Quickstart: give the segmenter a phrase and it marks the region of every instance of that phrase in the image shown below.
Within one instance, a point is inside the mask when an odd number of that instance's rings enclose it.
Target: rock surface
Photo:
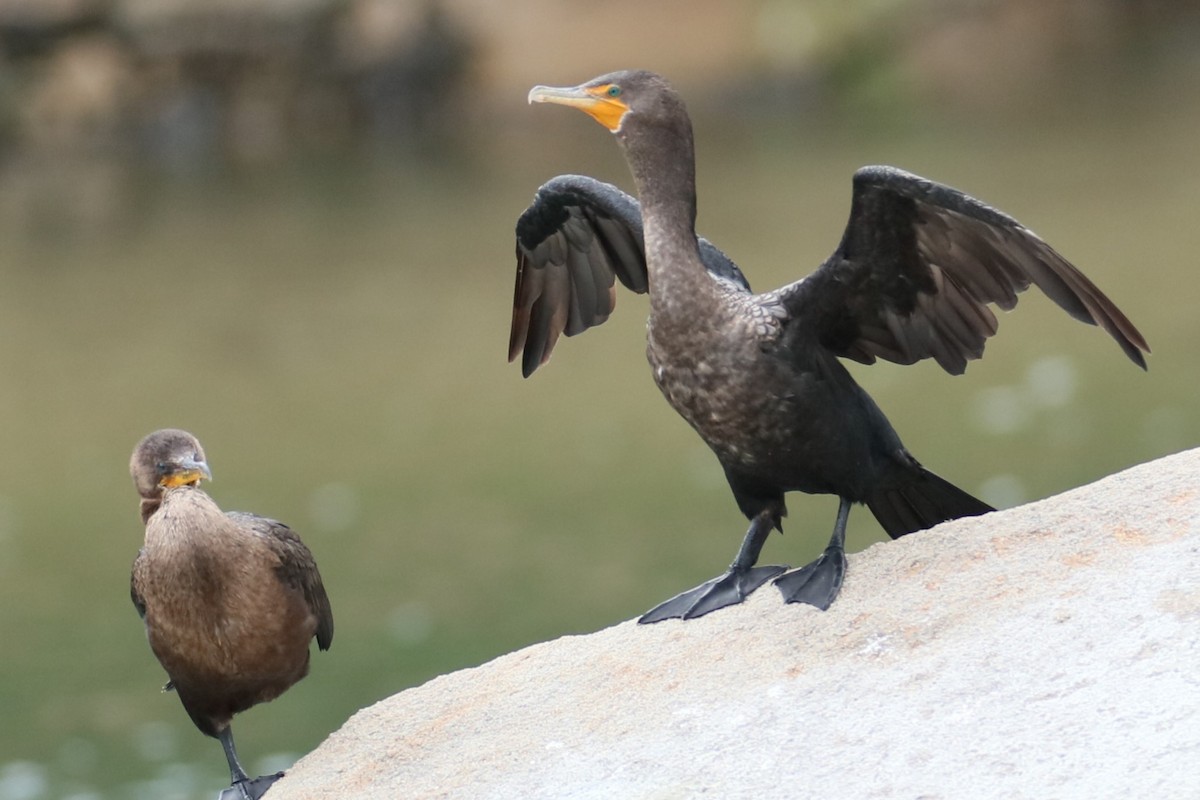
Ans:
[[[642,626],[627,622],[596,633],[543,643],[405,691],[358,713],[271,789],[270,800],[306,798],[622,798],[1037,798],[1200,798],[1200,449],[1132,469],[1048,500],[980,518],[961,520],[850,556],[850,572],[840,600],[827,612],[782,604],[776,591],[766,587],[743,604],[697,620]]]

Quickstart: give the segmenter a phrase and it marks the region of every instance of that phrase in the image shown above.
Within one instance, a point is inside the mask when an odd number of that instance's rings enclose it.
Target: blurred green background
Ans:
[[[1162,2],[818,2],[412,3],[367,0],[259,2],[0,2],[0,642],[0,800],[212,797],[228,780],[218,744],[198,734],[170,694],[127,596],[128,570],[142,536],[126,462],[139,437],[161,426],[182,426],[201,437],[217,477],[208,489],[222,506],[274,516],[297,528],[319,560],[338,623],[332,651],[314,654],[312,674],[277,702],[250,711],[234,725],[243,759],[258,772],[285,767],[362,707],[400,690],[534,642],[617,623],[718,572],[732,557],[745,527],[711,454],[657,394],[643,359],[645,299],[625,294],[609,325],[560,345],[554,361],[528,382],[505,360],[513,271],[513,223],[543,180],[567,171],[632,185],[612,137],[580,113],[524,104],[530,83],[573,84],[610,69],[643,65],[666,73],[688,98],[697,131],[701,231],[735,258],[758,290],[789,282],[816,266],[839,241],[854,168],[888,162],[958,187],[1020,218],[1093,278],[1137,323],[1155,350],[1145,375],[1099,330],[1077,324],[1042,297],[1027,294],[965,376],[954,379],[928,364],[853,369],[928,467],[1003,507],[1047,496],[1200,442],[1196,253],[1200,252],[1200,16],[1191,4]],[[833,498],[792,495],[786,535],[769,541],[765,561],[803,564],[824,546],[837,507]],[[883,538],[867,511],[851,515],[852,550]]]

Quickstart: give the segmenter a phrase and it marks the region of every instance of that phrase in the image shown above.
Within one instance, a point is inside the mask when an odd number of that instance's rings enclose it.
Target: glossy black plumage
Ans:
[[[696,203],[691,125],[681,99],[661,77],[641,70],[609,74],[572,88],[534,87],[529,100],[563,104],[583,110],[615,134],[633,174],[639,201],[607,184],[577,176],[561,176],[545,184],[517,223],[517,272],[509,358],[520,356],[526,377],[548,360],[561,333],[572,335],[604,322],[615,307],[616,281],[651,296],[647,354],[656,382],[666,398],[714,451],[750,527],[729,571],[648,611],[641,622],[693,617],[739,601],[772,576],[788,601],[827,607],[837,595],[845,572],[844,533],[851,504],[865,503],[893,538],[955,518],[988,512],[990,507],[924,468],[906,449],[877,405],[853,380],[839,358],[870,364],[879,358],[906,365],[930,357],[951,374],[961,374],[999,327],[990,305],[1010,309],[1021,292],[1034,284],[1076,319],[1103,327],[1135,364],[1145,368],[1146,341],[1120,310],[1078,270],[1017,221],[956,190],[891,167],[866,167],[854,173],[849,220],[837,249],[813,274],[781,289],[755,295],[732,260],[695,234]],[[784,567],[755,567],[762,545],[786,513],[786,491],[837,494],[841,501],[831,541],[821,559],[781,577]]]
[[[1145,369],[1146,342],[1128,319],[1088,278],[1019,222],[963,193],[893,167],[869,165],[853,176],[851,215],[839,247],[812,275],[762,296],[786,320],[804,320],[800,329],[837,355],[870,365],[880,358],[904,365],[932,357],[950,374],[963,374],[967,361],[981,358],[986,339],[998,332],[998,322],[989,304],[1011,311],[1019,294],[1033,284],[1076,319],[1106,329],[1132,361]],[[520,355],[526,377],[549,360],[560,333],[572,336],[606,321],[616,306],[615,279],[639,294],[649,290],[639,201],[612,185],[584,176],[562,174],[545,183],[517,222],[517,272],[509,361]],[[750,293],[749,283],[733,260],[701,236],[700,253],[707,270]]]
[[[509,349],[509,361],[522,354],[522,370],[526,378],[547,361],[560,334],[572,336],[606,321],[616,305],[616,279],[633,292],[647,293],[648,281],[639,202],[614,186],[589,177],[574,175],[556,176],[539,188],[533,204],[519,217],[516,228],[518,268]],[[699,238],[700,253],[707,270],[749,292],[749,284],[737,266],[709,241]]]

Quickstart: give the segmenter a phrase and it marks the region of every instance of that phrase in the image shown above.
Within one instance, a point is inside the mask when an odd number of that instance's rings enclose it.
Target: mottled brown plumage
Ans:
[[[332,610],[313,556],[290,527],[274,520],[239,512],[224,513],[198,485],[202,478],[211,477],[200,442],[184,431],[169,429],[150,434],[135,448],[129,469],[141,499],[141,514],[145,527],[145,543],[131,569],[131,599],[145,623],[150,647],[166,671],[184,707],[199,730],[223,741],[235,787],[249,798],[264,791],[269,779],[250,781],[237,760],[230,728],[232,716],[254,705],[274,699],[308,673],[310,641],[315,637],[321,651],[329,648],[333,634]]]

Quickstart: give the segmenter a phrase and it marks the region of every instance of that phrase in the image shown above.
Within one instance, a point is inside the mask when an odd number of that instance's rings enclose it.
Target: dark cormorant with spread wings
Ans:
[[[754,295],[740,270],[726,255],[695,233],[696,199],[692,129],[683,101],[662,77],[643,70],[606,74],[574,88],[534,87],[528,99],[580,108],[616,135],[633,175],[639,199],[589,177],[565,175],[546,182],[517,223],[517,270],[509,359],[521,358],[525,377],[548,360],[560,334],[574,335],[605,321],[615,306],[615,281],[650,297],[647,354],[657,386],[714,451],[749,527],[736,558],[726,573],[655,607],[640,622],[695,617],[739,601],[772,578],[787,600],[827,608],[837,596],[845,572],[844,533],[850,507],[864,502],[892,538],[992,508],[927,470],[910,454],[873,400],[855,383],[839,358],[870,364],[879,358],[905,365],[930,357],[951,374],[961,374],[998,328],[992,305],[1011,310],[1019,293],[1033,284],[1076,319],[1105,329],[1133,362],[1144,369],[1147,343],[1132,323],[1087,277],[1018,221],[954,189],[889,166],[864,167],[854,174],[849,222],[834,253],[812,275],[773,291]],[[793,490],[837,495],[841,502],[830,544],[816,561],[791,573],[781,566],[755,566],[765,539],[786,513],[783,494]]]

